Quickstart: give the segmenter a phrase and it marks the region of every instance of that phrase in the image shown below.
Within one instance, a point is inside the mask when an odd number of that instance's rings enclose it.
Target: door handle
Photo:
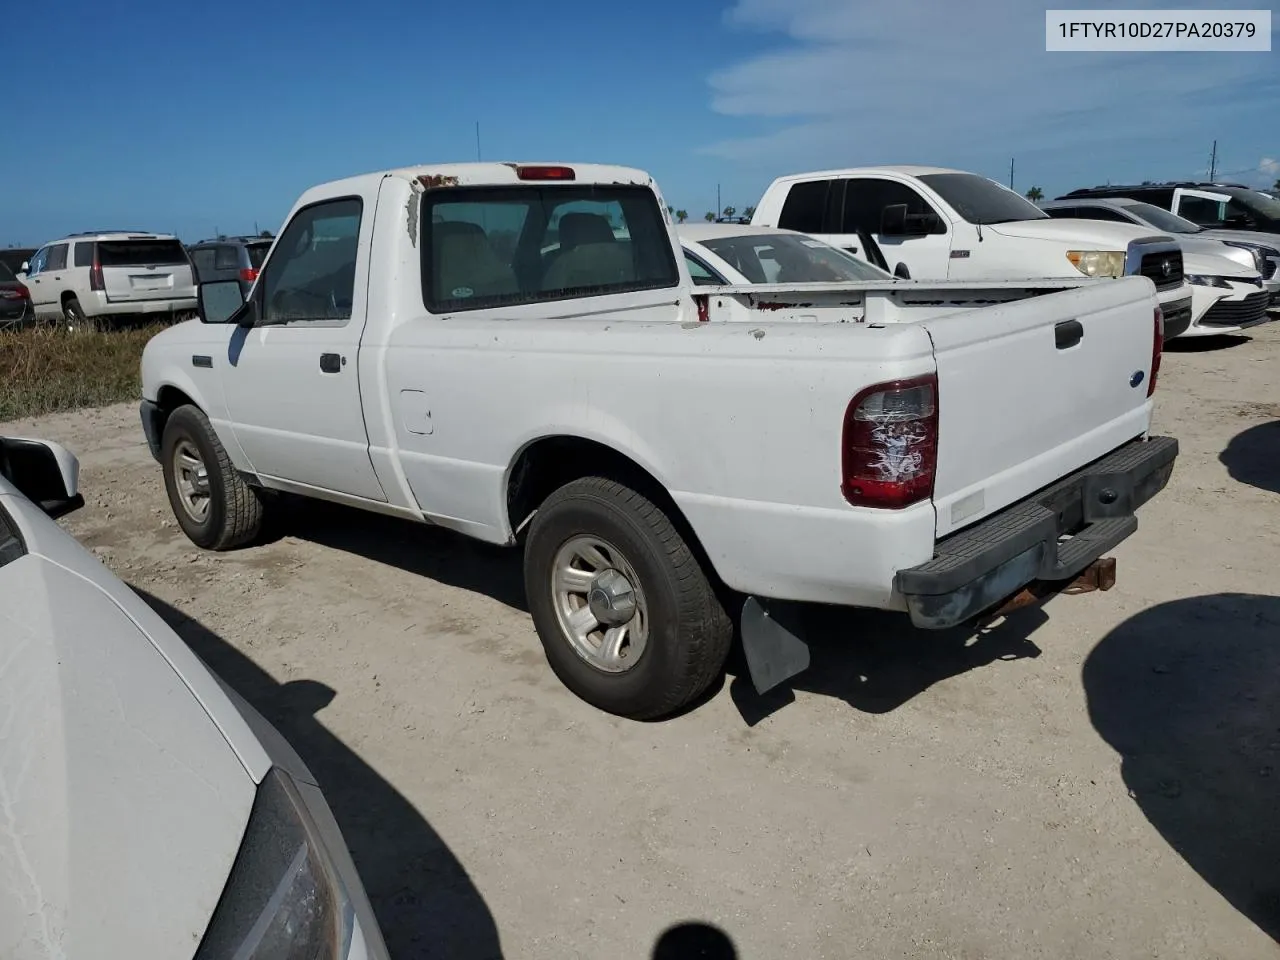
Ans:
[[[1055,327],[1055,340],[1057,349],[1062,350],[1075,346],[1082,340],[1084,333],[1084,328],[1078,320],[1070,320],[1057,323]]]
[[[320,371],[327,373],[339,373],[345,361],[338,353],[323,353],[320,357]]]

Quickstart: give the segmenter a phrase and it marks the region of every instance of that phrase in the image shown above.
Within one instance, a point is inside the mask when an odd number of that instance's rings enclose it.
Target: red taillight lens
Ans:
[[[16,289],[17,295],[17,299],[29,301],[31,300],[29,289],[22,284],[18,284]]]
[[[0,288],[0,299],[11,300],[30,300],[29,290],[23,284],[19,284],[12,288]]]
[[[90,274],[90,289],[94,291],[101,291],[105,289],[101,265],[97,260],[95,254],[95,259],[91,267]]]
[[[571,181],[576,179],[574,169],[564,166],[529,165],[529,166],[516,166],[517,177],[521,180],[531,181],[538,180],[566,180]]]
[[[258,269],[251,267],[246,267],[239,270],[239,277],[241,281],[247,282],[251,283],[255,281],[258,274]]]
[[[1160,369],[1163,349],[1163,316],[1160,308],[1156,307],[1154,311],[1154,331],[1151,364],[1147,397],[1151,397],[1156,389],[1158,374]]]
[[[938,403],[937,376],[932,375],[878,384],[861,391],[850,403],[845,414],[842,441],[842,492],[847,501],[856,506],[899,509],[931,497],[936,473],[938,430]]]

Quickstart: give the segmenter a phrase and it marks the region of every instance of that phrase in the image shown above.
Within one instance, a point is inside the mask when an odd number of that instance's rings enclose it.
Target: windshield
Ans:
[[[0,282],[11,282],[16,280],[16,276],[4,262],[0,262]]]
[[[1252,213],[1269,221],[1280,221],[1280,201],[1262,192],[1243,188],[1228,188],[1221,191],[1227,194]]]
[[[762,234],[754,233],[696,241],[732,266],[752,283],[862,282],[892,280],[890,275],[812,237],[790,234]]]
[[[100,266],[104,267],[165,266],[189,263],[187,254],[179,240],[165,240],[99,241],[98,246],[98,257]]]
[[[1123,205],[1127,210],[1157,229],[1168,233],[1191,234],[1202,232],[1202,228],[1193,222],[1155,205],[1140,201]]]
[[[984,177],[966,173],[924,174],[918,178],[933,190],[970,224],[994,224],[1007,222],[1049,219],[1048,215],[1024,197]]]

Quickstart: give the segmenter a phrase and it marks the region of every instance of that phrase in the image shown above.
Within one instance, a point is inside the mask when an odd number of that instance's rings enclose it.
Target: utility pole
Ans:
[[[476,148],[477,150],[477,161],[481,161],[481,151],[480,128],[478,120],[475,123]]]
[[[1013,189],[1014,179],[1014,158],[1011,158],[1010,165],[1009,182],[1009,186],[1011,190]]]
[[[720,184],[717,182],[717,188],[716,217],[718,220],[721,216],[721,197]]]
[[[1211,182],[1215,180],[1216,176],[1216,138],[1213,142],[1209,175],[1209,179]]]

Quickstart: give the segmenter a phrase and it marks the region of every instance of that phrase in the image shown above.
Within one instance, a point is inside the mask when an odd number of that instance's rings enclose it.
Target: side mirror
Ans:
[[[882,237],[907,236],[907,204],[891,204],[885,206],[882,211],[880,233]]]
[[[902,279],[910,279],[910,272],[906,262],[898,262],[892,274],[897,278]]]
[[[201,283],[197,289],[198,311],[201,322],[211,324],[218,324],[230,322],[237,312],[241,310],[245,302],[239,279]]]
[[[28,272],[30,267],[29,261],[24,260],[21,265],[20,270],[24,274]]]
[[[0,473],[21,493],[53,518],[61,517],[83,506],[85,501],[78,491],[78,459],[61,445],[53,442],[26,438],[0,437]]]

